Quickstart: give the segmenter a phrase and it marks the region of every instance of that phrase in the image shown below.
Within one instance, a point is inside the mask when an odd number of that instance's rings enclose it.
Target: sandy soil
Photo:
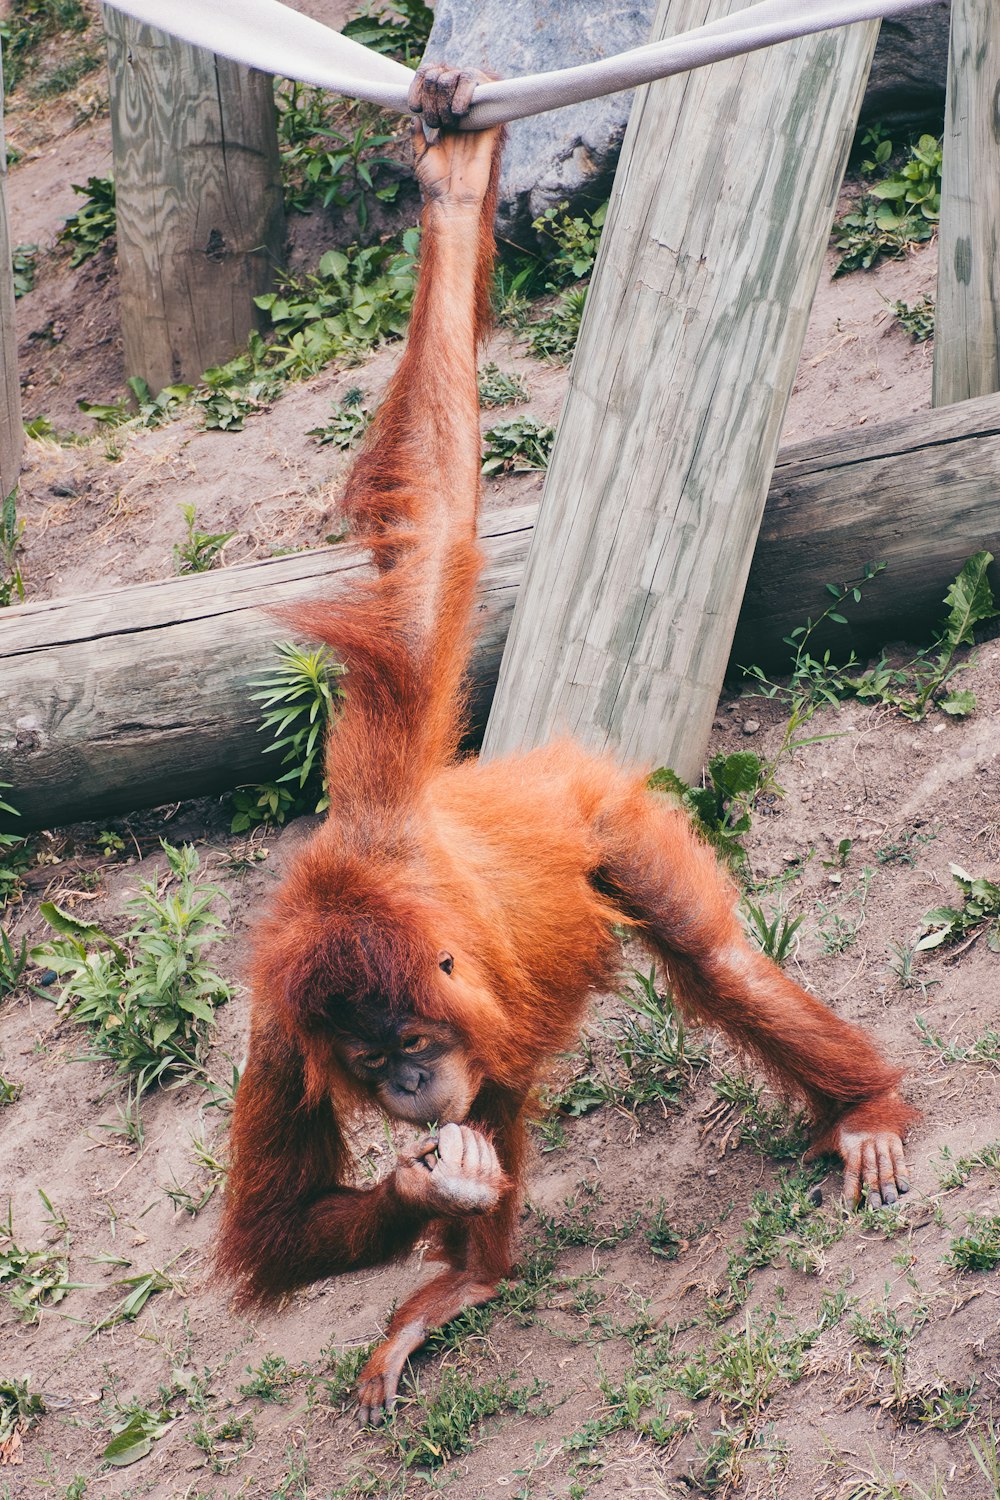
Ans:
[[[791,971],[844,1015],[867,1025],[902,1066],[924,1118],[911,1139],[914,1191],[899,1214],[842,1216],[835,1173],[822,1178],[823,1206],[804,1211],[813,1240],[830,1240],[801,1265],[802,1218],[788,1220],[770,1263],[748,1270],[746,1303],[720,1322],[710,1312],[761,1208],[754,1194],[780,1195],[783,1167],[754,1145],[752,1124],[721,1110],[715,1086],[734,1062],[713,1035],[675,1106],[607,1107],[539,1133],[522,1234],[537,1299],[508,1297],[415,1360],[392,1433],[358,1432],[339,1375],[338,1356],[373,1341],[418,1270],[412,1263],[323,1282],[259,1319],[235,1316],[209,1271],[219,1192],[194,1216],[176,1208],[165,1189],[184,1184],[197,1199],[210,1182],[192,1143],[225,1157],[226,1113],[197,1085],[149,1096],[141,1150],[114,1134],[122,1092],[108,1069],[85,1059],[82,1031],[26,986],[0,1009],[0,1073],[24,1091],[1,1111],[0,1198],[9,1195],[16,1245],[64,1249],[75,1288],[33,1326],[18,1320],[0,1292],[0,1379],[28,1376],[49,1410],[23,1437],[21,1464],[0,1469],[0,1496],[400,1496],[590,1496],[714,1494],[995,1500],[1000,1488],[980,1470],[970,1441],[988,1456],[1000,1365],[997,1276],[952,1270],[943,1260],[972,1213],[1000,1214],[997,1167],[970,1165],[960,1186],[948,1186],[948,1157],[974,1157],[1000,1138],[997,1062],[954,1061],[922,1040],[915,1018],[965,1049],[998,1025],[997,959],[984,940],[918,958],[905,986],[895,970],[927,911],[956,898],[948,863],[1000,880],[1000,642],[985,642],[964,674],[980,705],[965,723],[933,715],[921,725],[853,705],[817,718],[814,732],[832,736],[797,753],[780,770],[785,793],[755,812],[748,876],[764,909],[805,915]],[[345,458],[305,436],[352,384],[378,397],[399,352],[387,347],[357,370],[331,370],[290,390],[237,434],[202,432],[191,415],[163,429],[69,446],[29,443],[21,503],[28,598],[40,599],[170,574],[183,503],[195,502],[203,530],[235,530],[225,563],[319,541],[334,523]],[[68,184],[108,169],[107,121],[91,116],[75,129],[70,108],[57,117],[17,119],[26,155],[9,177],[13,241],[43,246],[37,288],[17,305],[26,417],[46,414],[59,430],[91,431],[75,402],[118,399],[123,386],[112,252],[72,272],[53,238],[75,199]],[[249,924],[309,824],[234,839],[224,805],[200,802],[116,822],[123,848],[107,858],[92,827],[41,835],[22,897],[4,916],[15,944],[44,938],[43,898],[119,930],[128,893],[164,863],[158,839],[195,842],[207,875],[225,891],[228,940],[215,959],[239,993],[219,1014],[208,1067],[220,1083],[243,1053],[247,1016],[240,988]],[[895,297],[913,303],[934,286],[934,245],[899,263],[820,285],[785,429],[789,442],[929,406],[931,345],[915,345],[887,313]],[[776,753],[782,730],[779,705],[725,696],[710,749]],[[135,1405],[162,1413],[164,1430],[142,1461],[119,1471],[100,1462],[112,1430]],[[533,415],[556,420],[566,378],[500,335],[492,357],[527,374]],[[168,1267],[176,1288],[153,1296],[136,1320],[92,1332],[124,1294],[118,1279]],[[507,1383],[497,1413],[469,1428],[467,1452],[447,1452],[462,1403]],[[613,995],[598,1002],[591,1030],[600,1056],[625,1002]],[[661,1206],[676,1236],[676,1259],[653,1254],[648,1238]],[[489,485],[487,504],[508,505],[538,478]],[[715,1393],[676,1375],[701,1350]],[[378,1130],[363,1138],[377,1166],[388,1152]],[[826,1298],[843,1300],[810,1342]],[[270,1387],[253,1374],[277,1356]]]

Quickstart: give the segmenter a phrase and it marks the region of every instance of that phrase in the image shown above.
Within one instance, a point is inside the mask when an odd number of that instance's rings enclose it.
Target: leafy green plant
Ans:
[[[401,240],[344,252],[331,249],[320,260],[317,273],[301,282],[287,279],[279,291],[258,296],[255,303],[270,315],[276,341],[269,347],[251,342],[251,358],[284,376],[297,377],[314,374],[335,357],[355,358],[382,340],[401,337],[407,327],[415,285],[419,229],[406,230]],[[232,362],[219,373],[235,373]]]
[[[957,864],[949,864],[950,871],[961,892],[962,904],[956,907],[942,906],[927,913],[921,926],[922,935],[916,945],[916,951],[925,951],[952,943],[982,929],[986,929],[989,946],[995,952],[1000,952],[1000,886],[982,877],[972,877]]]
[[[922,1016],[916,1014],[914,1021],[922,1043],[936,1052],[942,1061],[950,1063],[981,1064],[992,1066],[1000,1065],[1000,1031],[990,1027],[973,1043],[965,1046],[954,1039],[948,1043],[939,1033],[934,1031]]]
[[[521,376],[504,371],[494,362],[490,362],[478,372],[478,393],[480,406],[485,409],[492,409],[515,404],[528,400],[530,396],[530,390]]]
[[[590,213],[580,216],[570,216],[567,202],[548,208],[532,225],[545,250],[545,267],[551,290],[591,275],[609,205],[606,201]]]
[[[408,66],[416,67],[424,52],[433,22],[433,11],[420,0],[391,0],[391,4],[381,3],[376,0],[364,7],[360,15],[349,20],[343,28],[343,35],[378,53],[392,57]]]
[[[525,333],[531,353],[537,358],[566,363],[572,356],[579,334],[588,288],[584,286],[566,288],[543,317],[528,324]]]
[[[216,534],[203,533],[197,527],[196,507],[193,502],[181,505],[187,532],[186,540],[180,544],[175,544],[173,550],[175,570],[178,574],[201,573],[212,568],[226,542],[234,536],[235,532]]]
[[[823,1250],[840,1239],[846,1230],[843,1221],[835,1222],[819,1211],[811,1192],[819,1172],[815,1169],[781,1178],[774,1191],[760,1191],[754,1194],[742,1226],[741,1242],[730,1251],[724,1276],[726,1285],[718,1294],[709,1299],[708,1312],[713,1321],[723,1321],[744,1304],[751,1291],[753,1273],[783,1257],[796,1269],[808,1273],[818,1273],[823,1267]]]
[[[779,1100],[764,1102],[765,1089],[749,1078],[723,1070],[711,1083],[722,1107],[708,1113],[706,1124],[713,1123],[722,1134],[723,1145],[727,1146],[745,1141],[764,1155],[774,1160],[793,1160],[801,1157],[808,1147],[810,1136],[807,1116],[801,1111],[792,1114],[786,1104]]]
[[[30,849],[26,839],[0,830],[0,912],[4,909],[10,898],[19,888],[21,877],[30,860]],[[20,816],[18,810],[0,796],[0,815],[5,814],[15,817]],[[4,949],[4,958],[9,964],[13,964],[13,956]],[[0,782],[0,794],[11,786],[7,783]]]
[[[750,935],[764,954],[781,966],[793,954],[797,945],[796,934],[806,916],[803,912],[791,920],[783,909],[772,912],[770,922],[762,907],[747,900],[745,905]]]
[[[112,1425],[113,1436],[101,1454],[103,1462],[116,1467],[126,1467],[146,1457],[151,1452],[153,1443],[165,1435],[174,1424],[176,1419],[171,1411],[165,1408],[155,1412],[149,1409],[133,1405],[122,1409],[119,1417]]]
[[[34,286],[38,246],[31,244],[19,244],[12,249],[12,264],[15,301],[30,292]]]
[[[17,518],[16,505],[17,493],[16,489],[9,493],[0,505],[0,608],[7,607],[16,601],[23,602],[25,597],[24,581],[16,557],[16,553],[25,529],[25,521]]]
[[[30,1389],[29,1380],[3,1376],[0,1380],[0,1466],[21,1463],[22,1434],[45,1414],[46,1408],[43,1397]]]
[[[135,1321],[152,1297],[167,1291],[184,1296],[184,1285],[177,1275],[171,1273],[171,1267],[187,1252],[183,1251],[164,1269],[156,1268],[118,1279],[112,1284],[117,1288],[126,1289],[125,1294],[112,1310],[93,1327],[92,1334],[125,1322]]]
[[[672,1224],[668,1217],[668,1205],[661,1196],[656,1210],[650,1222],[646,1237],[650,1249],[654,1255],[669,1261],[675,1260],[686,1246],[686,1239]]]
[[[911,337],[916,342],[924,342],[934,335],[936,310],[933,300],[926,296],[911,306],[901,299],[891,303],[891,309],[895,319]]]
[[[759,757],[749,751],[715,755],[705,770],[703,787],[691,787],[670,768],[659,768],[651,774],[648,784],[651,789],[677,797],[692,817],[698,830],[731,866],[740,866],[747,857],[742,838],[750,830],[752,805],[765,777],[766,769]]]
[[[251,1379],[239,1386],[239,1395],[248,1398],[255,1398],[268,1403],[286,1403],[289,1398],[288,1390],[304,1372],[290,1365],[284,1357],[278,1354],[265,1354],[258,1368],[246,1367]]]
[[[240,1417],[231,1416],[212,1427],[205,1419],[198,1423],[191,1437],[193,1444],[204,1453],[214,1473],[226,1474],[251,1450],[256,1440],[256,1433],[252,1415],[247,1413]]]
[[[116,234],[115,187],[111,176],[101,178],[90,176],[85,185],[73,184],[73,191],[84,197],[86,201],[78,211],[67,218],[57,237],[60,242],[71,246],[70,267],[77,267],[96,254],[108,239]]]
[[[837,249],[842,256],[834,275],[858,269],[868,269],[884,256],[901,256],[911,244],[929,241],[940,215],[942,145],[935,137],[924,134],[910,149],[909,156],[901,168],[880,180],[872,182],[857,209],[846,215],[834,228]],[[883,139],[876,149],[874,166],[887,164],[892,156],[892,143]]]
[[[555,439],[555,429],[530,416],[521,416],[501,421],[486,432],[481,473],[489,477],[502,473],[519,473],[547,469]]]
[[[359,387],[352,387],[345,395],[341,402],[333,406],[331,418],[326,425],[308,430],[307,435],[315,437],[320,447],[331,443],[342,450],[349,450],[362,438],[371,422],[372,414],[364,404],[364,391]]]
[[[22,938],[20,949],[15,948],[6,930],[0,925],[0,1000],[15,990],[26,969],[28,959],[26,939]]]
[[[992,1270],[1000,1266],[1000,1215],[973,1214],[968,1218],[966,1233],[951,1241],[948,1254],[945,1258],[946,1263],[954,1269],[962,1271]]]
[[[113,1063],[118,1072],[132,1078],[136,1097],[170,1077],[203,1076],[202,1060],[215,1008],[232,997],[229,985],[205,960],[205,951],[221,939],[223,923],[211,910],[222,891],[198,880],[199,858],[193,846],[174,847],[163,841],[170,874],[144,882],[126,907],[135,920],[119,941],[93,923],[85,923],[49,902],[39,908],[60,939],[33,950],[32,957],[49,965],[64,982],[56,1005],[91,1032],[93,1050],[88,1056]]]
[[[21,1321],[29,1324],[38,1323],[42,1309],[58,1304],[77,1284],[69,1281],[69,1271],[65,1248],[47,1247],[28,1251],[15,1242],[10,1202],[5,1224],[0,1225],[0,1298],[7,1302]]]
[[[289,816],[308,808],[322,812],[330,803],[322,771],[322,753],[336,698],[343,696],[343,690],[334,680],[345,671],[324,646],[309,651],[290,642],[275,646],[281,660],[270,676],[252,682],[251,700],[264,706],[260,730],[271,732],[272,740],[265,753],[282,752],[280,763],[288,768],[275,782],[234,792],[232,832],[241,832],[264,820],[282,823]]]
[[[267,408],[275,395],[276,387],[274,380],[264,378],[252,380],[238,386],[216,383],[216,370],[208,370],[204,376],[206,387],[196,391],[193,398],[194,405],[202,411],[202,424],[205,429],[236,432],[243,430],[247,418]]]
[[[14,1082],[0,1075],[0,1107],[11,1105],[16,1102],[23,1092],[23,1084]]]
[[[437,1392],[429,1397],[417,1393],[408,1406],[416,1420],[405,1427],[398,1421],[391,1424],[390,1439],[394,1452],[405,1469],[433,1470],[472,1449],[475,1430],[486,1420],[505,1412],[524,1414],[532,1411],[539,1415],[539,1399],[545,1387],[539,1380],[523,1384],[508,1376],[498,1376],[475,1385],[466,1372],[448,1366],[443,1371]]]
[[[287,207],[303,212],[316,200],[325,208],[335,207],[341,215],[353,212],[359,234],[365,235],[373,202],[393,202],[399,192],[399,164],[383,150],[397,139],[389,118],[374,107],[360,103],[339,106],[340,128],[333,124],[322,100],[310,112],[300,108],[297,90],[292,102],[283,109],[282,159]]]

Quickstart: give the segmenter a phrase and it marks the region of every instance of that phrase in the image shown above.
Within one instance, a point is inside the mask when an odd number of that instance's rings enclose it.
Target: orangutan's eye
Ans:
[[[421,1035],[414,1035],[401,1040],[400,1046],[402,1051],[408,1053],[412,1053],[422,1050],[426,1045],[426,1038]]]
[[[451,954],[442,949],[438,956],[439,967],[448,975],[452,974],[454,967],[454,960]]]
[[[385,1053],[374,1053],[363,1056],[361,1060],[364,1067],[375,1071],[385,1065],[386,1057]]]

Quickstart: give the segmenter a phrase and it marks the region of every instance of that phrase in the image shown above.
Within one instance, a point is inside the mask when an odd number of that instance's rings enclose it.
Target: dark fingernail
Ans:
[[[823,1200],[823,1194],[821,1189],[817,1186],[809,1192],[807,1200],[810,1205],[816,1207],[822,1206]]]
[[[897,1186],[899,1194],[907,1194],[910,1190],[910,1185],[908,1179],[901,1179],[897,1178]]]
[[[870,1209],[879,1209],[882,1205],[882,1199],[878,1191],[869,1191],[866,1206]]]
[[[891,1206],[897,1202],[897,1193],[892,1187],[886,1187],[883,1191],[883,1200],[886,1206]]]

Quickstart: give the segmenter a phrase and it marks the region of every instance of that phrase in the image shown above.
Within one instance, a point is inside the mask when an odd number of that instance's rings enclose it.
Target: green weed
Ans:
[[[315,201],[325,208],[335,208],[340,216],[353,213],[359,234],[365,235],[373,203],[395,201],[399,188],[399,165],[384,149],[397,139],[391,118],[371,106],[358,102],[348,106],[340,104],[337,117],[344,128],[337,128],[326,111],[313,121],[310,133],[291,140],[290,124],[303,122],[302,112],[293,108],[284,110],[282,164],[286,182],[286,206],[303,212]]]
[[[86,201],[78,211],[67,218],[57,237],[59,242],[71,246],[70,267],[77,267],[96,254],[110,237],[116,235],[115,187],[111,176],[101,178],[90,176],[85,185],[73,184],[73,191],[84,197]]]
[[[184,1296],[184,1285],[181,1279],[170,1271],[172,1266],[188,1252],[183,1250],[164,1268],[155,1268],[116,1280],[113,1284],[116,1288],[125,1289],[125,1294],[112,1310],[93,1327],[92,1334],[115,1326],[121,1323],[135,1321],[153,1296],[167,1291]]]
[[[726,1286],[708,1301],[708,1314],[715,1321],[723,1321],[744,1304],[751,1290],[753,1273],[783,1257],[795,1269],[808,1274],[818,1273],[824,1266],[823,1251],[844,1236],[844,1226],[819,1213],[812,1197],[812,1189],[819,1172],[815,1168],[780,1180],[773,1192],[761,1191],[754,1194],[744,1222],[741,1242],[729,1253],[725,1275]]]
[[[987,1271],[996,1269],[1000,1264],[1000,1215],[973,1214],[968,1218],[966,1233],[952,1240],[947,1254],[944,1258],[946,1264],[958,1271]]]
[[[607,201],[583,216],[572,216],[567,212],[569,203],[564,202],[547,210],[531,225],[542,244],[545,269],[551,290],[588,277],[593,269],[608,208]]]
[[[716,755],[709,762],[704,774],[704,785],[692,788],[669,768],[661,768],[653,772],[648,781],[649,789],[676,796],[692,817],[698,830],[731,867],[739,867],[747,857],[742,837],[750,830],[753,801],[767,779],[767,770],[760,758],[749,752],[736,752],[726,755]]]
[[[817,929],[821,940],[823,954],[840,953],[854,945],[864,924],[868,893],[875,871],[866,865],[861,871],[856,884],[849,890],[840,892],[832,901],[819,901],[815,904],[818,915]]]
[[[271,676],[252,682],[252,700],[264,707],[260,729],[270,731],[273,740],[264,753],[281,752],[281,764],[288,768],[275,782],[237,790],[233,795],[232,832],[241,832],[263,821],[283,823],[288,817],[307,809],[321,812],[330,804],[323,773],[322,760],[327,730],[333,716],[335,700],[344,694],[336,679],[344,670],[323,646],[310,651],[287,642],[275,646],[281,660]]]
[[[531,353],[537,358],[562,363],[569,362],[578,340],[588,288],[581,286],[564,289],[545,316],[526,324],[525,333]]]
[[[650,1249],[654,1255],[669,1261],[676,1260],[686,1244],[686,1239],[672,1224],[667,1216],[668,1208],[666,1201],[661,1197],[650,1222],[646,1237]]]
[[[205,388],[196,391],[193,398],[194,405],[201,410],[203,429],[235,432],[242,431],[247,418],[268,408],[277,390],[275,380],[264,378],[251,380],[240,386],[218,384],[216,370],[208,370],[204,376]]]
[[[57,1005],[91,1032],[93,1050],[88,1057],[111,1062],[133,1081],[136,1097],[170,1077],[204,1077],[202,1060],[215,1007],[231,998],[230,986],[205,962],[205,951],[220,940],[223,923],[211,910],[222,891],[198,880],[199,858],[192,845],[175,848],[163,841],[170,874],[142,884],[126,907],[135,920],[120,940],[112,938],[95,924],[82,922],[50,902],[39,909],[60,938],[33,951],[32,957],[49,965],[65,981]]]
[[[303,1370],[292,1367],[284,1357],[278,1354],[265,1354],[258,1368],[246,1367],[250,1379],[239,1386],[239,1394],[246,1398],[256,1398],[265,1403],[284,1404],[289,1400],[289,1389],[303,1374]]]
[[[220,1475],[228,1473],[253,1447],[256,1440],[256,1433],[252,1415],[247,1413],[240,1417],[231,1416],[212,1426],[207,1420],[200,1421],[195,1428],[190,1441],[205,1455],[213,1472]]]
[[[10,94],[36,62],[44,42],[63,33],[78,33],[87,29],[89,18],[79,0],[11,0],[5,20],[0,25],[0,36],[3,42],[4,86]]]
[[[29,1380],[5,1376],[0,1378],[0,1464],[20,1464],[22,1460],[20,1454],[22,1434],[45,1414],[46,1408],[42,1395],[30,1389]]]
[[[62,61],[52,68],[35,84],[32,93],[38,98],[54,98],[73,89],[85,77],[99,69],[103,65],[105,58],[98,52],[84,50]]]
[[[214,566],[224,545],[237,533],[208,534],[200,531],[197,526],[196,507],[194,503],[181,504],[181,511],[184,518],[187,534],[183,543],[175,544],[173,548],[175,572],[181,575],[208,571]]]
[[[941,1151],[939,1179],[940,1186],[946,1190],[961,1187],[968,1181],[973,1170],[980,1169],[991,1171],[1000,1176],[1000,1141],[996,1141],[973,1153],[955,1158],[947,1145],[943,1146]]]
[[[28,1250],[18,1245],[14,1239],[11,1206],[9,1202],[6,1223],[0,1225],[0,1294],[21,1321],[29,1324],[38,1323],[42,1309],[57,1305],[78,1284],[70,1281],[67,1255],[68,1241],[61,1247],[48,1247]]]
[[[502,420],[485,433],[482,473],[487,476],[545,470],[548,465],[555,439],[555,429],[530,416],[522,416]]]
[[[717,1130],[723,1131],[726,1145],[746,1142],[765,1156],[778,1161],[799,1159],[809,1146],[810,1132],[806,1115],[801,1111],[792,1114],[787,1105],[778,1100],[764,1102],[765,1089],[745,1076],[724,1071],[712,1081],[712,1087],[724,1107],[709,1115],[706,1123],[714,1123]]]
[[[364,435],[372,419],[372,413],[364,404],[364,392],[358,387],[352,387],[345,395],[341,402],[333,406],[330,421],[323,426],[307,430],[307,435],[315,437],[319,446],[331,444],[342,450],[348,450],[356,445]]]
[[[870,269],[880,258],[901,256],[910,245],[931,239],[940,214],[942,145],[935,137],[925,134],[910,149],[908,158],[898,170],[871,184],[857,209],[843,218],[833,229],[841,259],[833,275],[859,269]],[[891,141],[883,140],[877,146],[872,167],[887,165],[893,153]]]
[[[0,1075],[0,1107],[11,1105],[17,1101],[23,1091],[23,1084],[13,1082]]]
[[[478,393],[480,406],[485,409],[494,409],[516,404],[530,399],[530,391],[522,376],[504,371],[494,362],[490,362],[478,371]]]
[[[15,301],[33,290],[38,250],[38,245],[19,244],[12,250],[12,269]]]
[[[25,589],[21,570],[16,558],[16,553],[25,529],[25,521],[17,518],[16,505],[17,493],[16,489],[9,493],[0,505],[0,608],[25,601]]]
[[[597,1184],[585,1182],[580,1184],[572,1196],[565,1200],[562,1214],[546,1215],[538,1212],[539,1225],[546,1242],[555,1247],[564,1248],[586,1246],[594,1248],[607,1248],[622,1242],[632,1234],[641,1217],[639,1211],[620,1225],[599,1219],[598,1212],[603,1203],[603,1196]]]
[[[957,864],[950,864],[949,868],[962,896],[962,904],[956,907],[942,906],[927,913],[921,925],[921,935],[916,945],[916,951],[926,951],[956,942],[982,930],[986,932],[988,945],[995,952],[1000,952],[1000,886],[982,877],[972,877]]]
[[[30,850],[27,840],[16,835],[0,831],[0,912],[4,909],[11,897],[19,890],[22,874],[30,862]],[[0,815],[6,814],[13,817],[20,816],[18,810],[0,796]],[[8,965],[7,972],[9,976],[15,961],[13,953],[8,951],[8,945],[4,944],[2,949],[4,962]],[[0,794],[10,789],[10,783],[0,782]]]
[[[433,1396],[424,1396],[419,1390],[407,1401],[407,1416],[412,1419],[405,1423],[397,1416],[390,1424],[390,1440],[396,1456],[405,1469],[434,1470],[450,1460],[470,1451],[474,1445],[476,1430],[489,1419],[501,1414],[542,1415],[540,1398],[545,1387],[537,1379],[529,1383],[521,1383],[507,1376],[498,1376],[477,1385],[462,1371],[447,1366],[443,1371],[438,1389]]]
[[[937,1053],[941,1061],[948,1063],[981,1064],[991,1066],[1000,1064],[1000,1031],[990,1028],[972,1044],[964,1045],[955,1040],[948,1042],[938,1033],[932,1030],[928,1022],[921,1015],[915,1015],[914,1021],[922,1043]]]
[[[805,918],[804,912],[791,919],[783,908],[768,914],[761,907],[747,900],[744,907],[748,920],[748,931],[762,953],[781,966],[793,955],[798,946],[796,935]]]
[[[138,1404],[121,1405],[115,1401],[116,1415],[111,1423],[112,1438],[101,1453],[102,1461],[114,1467],[127,1467],[145,1457],[151,1452],[153,1443],[166,1434],[176,1419],[173,1413],[167,1408],[154,1411]]]
[[[895,319],[911,337],[916,342],[924,342],[934,335],[936,310],[933,300],[925,296],[911,306],[902,300],[897,300],[890,305]]]
[[[15,991],[26,969],[28,958],[27,942],[23,937],[19,949],[15,948],[6,930],[0,925],[0,1000]]]
[[[343,29],[343,34],[374,51],[392,57],[408,66],[416,67],[426,47],[433,21],[433,11],[420,0],[392,0],[391,5],[374,0],[364,6],[361,14],[348,21]]]

